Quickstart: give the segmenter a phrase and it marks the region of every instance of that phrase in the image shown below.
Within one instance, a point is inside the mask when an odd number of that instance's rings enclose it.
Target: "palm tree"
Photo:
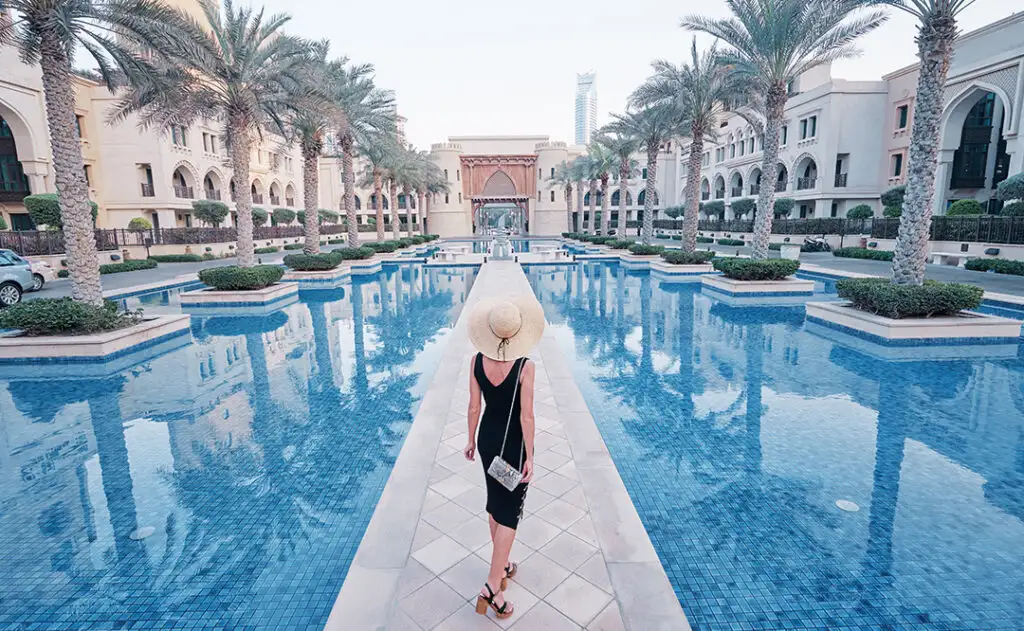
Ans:
[[[568,162],[564,161],[556,166],[554,176],[550,178],[552,182],[564,191],[567,210],[567,230],[573,233],[573,210],[572,197],[574,177],[571,166]]]
[[[576,182],[576,192],[577,202],[576,206],[579,219],[578,224],[578,228],[579,232],[585,232],[584,219],[584,198],[583,187],[587,169],[587,160],[586,156],[577,156],[571,164],[571,169],[574,181]]]
[[[591,144],[588,151],[593,178],[592,182],[599,182],[600,186],[601,210],[601,234],[607,236],[610,228],[609,198],[608,193],[611,171],[617,166],[617,156],[611,147],[601,142],[601,138],[597,138]],[[591,205],[593,208],[594,198],[592,193]]]
[[[770,184],[760,188],[755,216],[753,258],[767,258],[773,216],[774,186],[777,177],[780,131],[790,87],[799,76],[813,67],[858,54],[854,40],[885,22],[884,14],[875,10],[854,18],[855,12],[867,5],[869,0],[730,0],[728,5],[733,15],[727,18],[711,18],[695,15],[682,19],[683,28],[707,33],[723,41],[729,47],[722,53],[722,60],[737,77],[749,83],[763,97],[765,121],[761,180]],[[687,215],[695,214],[691,206]]]
[[[581,230],[589,234],[596,234],[595,227],[597,193],[598,187],[598,179],[597,174],[594,169],[594,163],[589,153],[578,157],[574,163],[580,182],[581,187],[584,182],[587,184],[588,190],[584,198],[584,204],[588,205],[589,212],[587,217],[581,217]]]
[[[613,156],[613,170],[617,170],[617,179],[619,186],[619,208],[616,232],[618,238],[622,239],[626,233],[628,190],[629,180],[638,173],[638,163],[631,157],[640,147],[639,139],[616,130],[601,130],[598,136],[598,142],[609,148]]]
[[[429,228],[428,224],[429,216],[429,209],[432,197],[441,194],[448,194],[450,191],[450,186],[448,180],[440,166],[432,161],[428,165],[425,181],[426,201],[423,207],[422,227],[425,233]]]
[[[913,115],[906,190],[893,261],[892,277],[893,283],[922,285],[924,277],[937,166],[940,122],[944,89],[957,30],[956,18],[974,0],[881,0],[882,4],[888,4],[919,18],[917,42],[921,62]]]
[[[716,47],[712,47],[702,55],[698,52],[695,37],[691,46],[691,62],[676,65],[666,61],[657,61],[653,63],[654,74],[632,94],[631,103],[637,107],[663,102],[673,103],[688,122],[691,142],[688,154],[685,208],[694,210],[684,213],[681,247],[685,252],[695,251],[700,200],[700,177],[705,139],[715,140],[725,104],[735,104],[738,99],[747,95],[739,76],[731,72],[721,59]]]
[[[642,243],[650,245],[653,240],[653,208],[656,192],[658,153],[664,143],[682,132],[683,122],[679,110],[671,103],[659,103],[621,115],[613,115],[614,121],[605,127],[608,132],[636,138],[640,149],[646,152],[646,163],[647,173],[643,214]]]
[[[360,146],[360,153],[367,161],[364,172],[359,184],[363,187],[372,187],[371,207],[376,210],[376,234],[378,243],[384,241],[384,221],[382,192],[384,179],[387,174],[387,169],[396,147],[392,137],[388,134],[382,134],[370,139],[368,143]]]
[[[397,241],[401,237],[400,226],[398,191],[403,180],[407,177],[410,167],[406,148],[395,144],[389,154],[386,163],[386,167],[389,190],[390,204],[390,214],[392,226],[392,238]]]
[[[344,191],[343,204],[347,225],[347,246],[359,247],[359,235],[355,204],[355,176],[353,161],[356,146],[369,146],[379,137],[393,132],[395,127],[394,109],[395,105],[393,93],[377,88],[372,81],[373,66],[368,64],[352,66],[341,71],[338,77],[340,84],[335,100],[342,113],[335,132],[341,152],[342,179]]]
[[[76,0],[3,0],[2,8],[11,14],[0,19],[0,45],[12,43],[26,63],[39,65],[42,75],[43,93],[53,161],[54,177],[65,237],[73,299],[99,306],[103,301],[91,208],[75,114],[75,95],[72,83],[72,58],[75,50],[83,50],[94,59],[103,79],[112,90],[122,86],[151,86],[154,91],[165,91],[167,85],[159,68],[183,40],[191,36],[192,28],[189,18],[177,9],[153,0],[107,0],[100,2],[83,2]]]

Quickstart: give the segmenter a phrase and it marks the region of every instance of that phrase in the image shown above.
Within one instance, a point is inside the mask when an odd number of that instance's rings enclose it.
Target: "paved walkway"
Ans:
[[[499,623],[490,612],[486,618],[474,612],[475,598],[487,574],[490,547],[485,505],[484,474],[479,460],[467,463],[460,451],[466,443],[466,413],[472,349],[466,334],[466,314],[480,297],[510,292],[531,292],[520,265],[494,261],[483,266],[387,484],[326,626],[330,630],[489,630],[544,631],[689,630],[689,625],[584,401],[550,330],[531,356],[536,365],[536,476],[526,498],[526,510],[511,557],[522,565],[506,594],[516,607],[516,615]]]

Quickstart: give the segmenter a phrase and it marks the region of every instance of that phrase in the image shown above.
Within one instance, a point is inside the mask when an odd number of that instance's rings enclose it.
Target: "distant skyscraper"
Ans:
[[[577,81],[575,111],[575,144],[589,144],[592,135],[596,128],[597,122],[597,106],[596,75],[592,72],[577,75]]]

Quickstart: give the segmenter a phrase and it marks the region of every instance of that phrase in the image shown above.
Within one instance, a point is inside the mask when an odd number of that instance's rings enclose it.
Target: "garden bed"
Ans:
[[[28,335],[11,335],[0,339],[0,363],[70,363],[94,361],[105,361],[124,354],[137,351],[144,345],[154,345],[175,337],[189,335],[190,319],[189,315],[171,315],[151,318],[140,318],[131,325],[115,329],[78,334]]]
[[[701,282],[710,289],[732,296],[756,297],[785,296],[809,296],[813,294],[815,282],[791,277],[799,268],[799,262],[786,259],[750,259],[734,258],[717,258],[712,261],[714,269],[722,272],[722,276],[704,276]]]
[[[971,312],[961,312],[954,315],[895,319],[861,310],[848,303],[830,303],[808,302],[805,307],[808,321],[878,342],[899,344],[920,345],[936,344],[1017,343],[1021,332],[1021,321]]]

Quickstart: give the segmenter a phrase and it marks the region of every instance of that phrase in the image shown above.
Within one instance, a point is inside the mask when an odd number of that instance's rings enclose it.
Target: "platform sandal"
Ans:
[[[501,581],[501,587],[502,591],[507,590],[508,580],[515,577],[517,573],[518,568],[518,564],[514,562],[510,562],[508,566],[505,567],[505,575]]]
[[[514,609],[513,604],[506,600],[500,607],[494,602],[495,594],[487,582],[484,584],[489,596],[478,594],[476,609],[476,613],[482,615],[486,615],[488,607],[493,609],[498,619],[505,619],[513,615]]]

